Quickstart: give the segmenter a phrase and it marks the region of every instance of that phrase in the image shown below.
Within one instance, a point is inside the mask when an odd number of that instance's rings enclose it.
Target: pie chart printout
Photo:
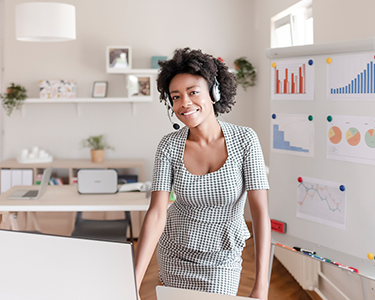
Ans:
[[[375,165],[375,117],[351,116],[332,115],[332,116],[327,117],[327,137],[326,135],[327,143],[327,158],[366,164]],[[374,65],[374,73],[375,71],[375,63]]]
[[[365,143],[366,143],[368,147],[373,148],[375,148],[375,129],[370,129],[366,132],[365,137]]]
[[[334,144],[337,144],[341,142],[342,138],[342,133],[339,127],[335,126],[334,126],[329,129],[329,137],[330,141]]]
[[[359,144],[361,137],[360,133],[357,128],[352,127],[348,129],[346,133],[346,138],[349,145],[353,146],[357,146]]]

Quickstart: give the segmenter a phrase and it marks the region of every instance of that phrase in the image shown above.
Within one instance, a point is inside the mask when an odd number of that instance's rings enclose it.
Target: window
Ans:
[[[271,18],[271,47],[287,47],[300,45],[313,44],[313,25],[312,4],[312,0],[303,0]]]

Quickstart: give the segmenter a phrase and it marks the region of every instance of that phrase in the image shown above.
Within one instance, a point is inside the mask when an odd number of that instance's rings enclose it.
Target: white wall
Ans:
[[[188,1],[176,0],[155,1],[151,0],[99,0],[59,1],[76,5],[77,40],[72,42],[52,43],[40,43],[20,42],[15,40],[15,5],[26,1],[14,0],[5,0],[4,85],[14,82],[25,86],[29,97],[38,97],[38,85],[40,79],[73,79],[77,81],[79,97],[91,97],[93,81],[106,80],[110,83],[108,96],[117,97],[125,94],[125,75],[105,74],[105,55],[106,45],[125,45],[133,47],[133,68],[150,68],[151,56],[158,55],[171,56],[175,48],[185,47],[198,48],[217,57],[222,57],[231,69],[235,59],[241,56],[249,56],[252,46],[250,33],[252,14],[252,2],[247,0],[192,0]],[[159,140],[165,134],[173,130],[168,120],[164,106],[158,102],[158,94],[152,103],[136,103],[135,116],[131,112],[131,104],[82,104],[82,117],[77,117],[74,104],[25,104],[25,118],[17,111],[4,120],[4,148],[2,159],[14,157],[24,148],[30,148],[35,145],[47,150],[56,158],[89,158],[89,149],[80,149],[80,141],[90,135],[105,134],[109,143],[115,147],[115,151],[106,151],[106,158],[143,158],[147,160],[146,177],[150,181],[155,150]],[[237,103],[232,112],[222,119],[238,124],[252,126],[251,109],[252,103],[251,92],[245,92],[239,87]]]

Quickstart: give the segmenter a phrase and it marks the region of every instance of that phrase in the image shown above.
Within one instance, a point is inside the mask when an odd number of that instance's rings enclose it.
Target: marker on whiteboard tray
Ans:
[[[333,264],[341,268],[352,272],[359,273],[358,269],[352,268],[353,267],[348,267],[339,263],[335,262],[332,262]]]
[[[330,261],[322,257],[312,254],[311,257],[318,259],[325,262],[330,262]]]
[[[276,245],[290,250],[295,251],[296,251],[296,250],[292,248],[279,243],[276,243]]]
[[[303,253],[313,255],[311,254],[316,254],[316,253],[315,251],[302,248],[298,247],[293,247],[296,251],[303,252]]]

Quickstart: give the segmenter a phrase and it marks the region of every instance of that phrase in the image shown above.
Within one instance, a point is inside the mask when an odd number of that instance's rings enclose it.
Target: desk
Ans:
[[[111,194],[95,195],[82,195],[77,192],[77,186],[67,185],[61,186],[48,186],[46,192],[40,199],[34,200],[27,199],[23,200],[13,200],[7,199],[13,192],[19,189],[25,189],[25,186],[15,186],[0,196],[0,213],[4,215],[2,222],[5,222],[5,226],[9,229],[18,230],[18,226],[16,217],[18,212],[29,212],[29,216],[35,227],[39,232],[40,229],[35,216],[35,212],[59,212],[94,211],[147,211],[150,203],[150,199],[146,198],[146,193],[140,192],[131,192]],[[40,186],[31,186],[26,189],[38,189]]]
[[[49,163],[32,163],[24,164],[18,163],[16,159],[12,158],[0,162],[0,186],[2,191],[7,191],[8,189],[9,182],[4,179],[12,175],[5,176],[1,176],[2,172],[4,172],[18,170],[31,169],[33,172],[33,183],[36,184],[38,174],[42,174],[45,169],[50,166],[54,169],[53,176],[61,178],[65,184],[73,184],[77,182],[77,173],[79,169],[101,168],[108,169],[108,168],[117,170],[119,175],[138,175],[138,181],[142,182],[146,182],[145,171],[145,167],[146,161],[141,159],[106,159],[101,163],[92,163],[91,160],[85,159],[55,159]],[[133,232],[133,237],[138,237],[143,219],[143,213],[139,211],[132,211],[131,213]],[[61,225],[61,221],[69,219],[73,217],[73,213],[68,217],[69,213],[62,212],[54,215],[58,215],[57,220]],[[38,216],[40,223],[46,222],[48,214]],[[108,212],[106,216],[114,217],[119,214]],[[24,183],[19,183],[16,185],[24,185]]]

